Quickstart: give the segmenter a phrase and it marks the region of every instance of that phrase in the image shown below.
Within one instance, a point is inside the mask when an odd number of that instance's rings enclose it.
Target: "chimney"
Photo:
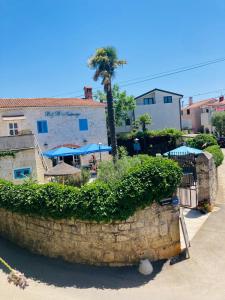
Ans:
[[[92,100],[93,99],[92,96],[92,87],[89,87],[85,86],[84,89],[84,97],[85,99],[89,99]]]
[[[189,105],[192,105],[193,103],[193,97],[189,97]]]
[[[224,100],[224,96],[220,96],[219,98],[219,102],[225,101]]]

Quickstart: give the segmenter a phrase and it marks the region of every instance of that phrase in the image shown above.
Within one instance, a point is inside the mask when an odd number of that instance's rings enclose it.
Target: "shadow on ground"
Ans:
[[[205,214],[200,211],[195,209],[192,209],[190,210],[185,214],[184,214],[186,218],[193,218],[191,219],[195,218],[198,218],[202,216],[203,215]]]
[[[148,276],[141,275],[138,271],[137,266],[125,267],[99,267],[80,264],[74,264],[66,262],[60,259],[53,259],[38,255],[33,254],[26,250],[21,248],[10,242],[0,237],[0,255],[16,269],[25,274],[26,277],[31,278],[37,281],[43,282],[50,285],[54,285],[58,287],[66,287],[89,288],[93,287],[103,289],[111,289],[130,288],[143,285],[154,279],[157,274],[161,271],[163,266],[166,261],[164,260],[153,263],[154,272]],[[0,267],[5,273],[7,271],[1,266]]]

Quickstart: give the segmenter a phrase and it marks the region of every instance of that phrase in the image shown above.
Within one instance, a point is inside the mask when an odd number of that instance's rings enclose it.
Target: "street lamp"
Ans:
[[[102,161],[101,152],[101,147],[102,143],[100,142],[98,143],[99,147],[100,159],[100,161]]]

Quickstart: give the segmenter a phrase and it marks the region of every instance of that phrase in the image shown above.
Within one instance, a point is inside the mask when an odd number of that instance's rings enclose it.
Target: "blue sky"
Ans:
[[[137,1],[123,0],[106,1],[98,0],[0,0],[0,97],[47,97],[59,95],[63,97],[82,96],[84,85],[91,85],[95,90],[101,88],[100,84],[92,81],[93,71],[87,68],[87,59],[98,47],[110,45],[117,47],[119,58],[126,59],[128,64],[117,71],[115,82],[121,82],[132,79],[170,70],[178,67],[187,66],[225,56],[225,41],[224,37],[225,27],[225,0],[219,0],[141,0]],[[222,89],[225,94],[225,61],[206,67],[126,87],[128,93],[136,96],[156,87],[184,94],[185,97],[197,94]],[[195,97],[195,100],[212,96],[218,96],[220,91],[202,96]]]

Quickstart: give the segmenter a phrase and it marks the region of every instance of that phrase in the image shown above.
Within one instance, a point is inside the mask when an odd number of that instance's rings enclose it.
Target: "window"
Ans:
[[[206,113],[209,113],[209,109],[206,109]]]
[[[18,124],[16,123],[9,123],[9,133],[11,136],[18,135]]]
[[[30,176],[31,174],[31,168],[28,167],[28,168],[15,169],[14,172],[14,178],[17,179],[24,179]]]
[[[172,103],[172,96],[165,96],[164,99],[164,103]]]
[[[144,98],[143,103],[145,105],[155,104],[154,99],[155,98]]]
[[[37,121],[37,130],[39,134],[44,133],[48,133],[48,125],[46,120],[41,120],[43,121]]]
[[[88,129],[88,120],[86,119],[79,119],[79,127],[80,131],[87,131]]]
[[[190,109],[187,109],[187,115],[190,115]]]
[[[125,121],[125,125],[128,126],[132,125],[131,124],[131,121],[128,117]]]

